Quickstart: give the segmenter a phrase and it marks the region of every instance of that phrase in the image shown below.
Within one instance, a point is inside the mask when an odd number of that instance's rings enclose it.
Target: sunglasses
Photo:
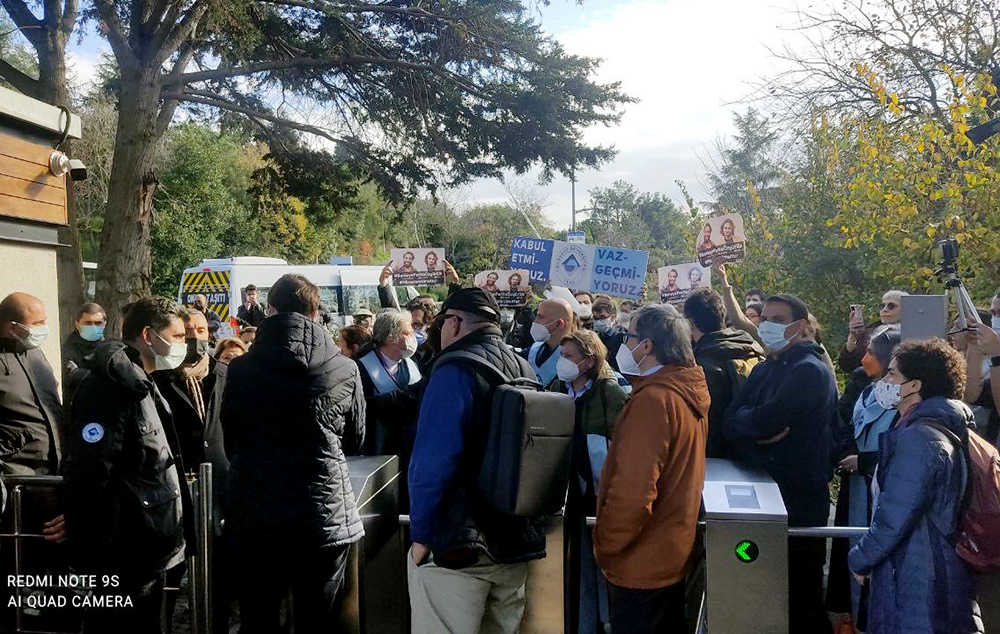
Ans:
[[[894,302],[883,302],[880,307],[882,309],[895,310],[898,306],[898,304]]]

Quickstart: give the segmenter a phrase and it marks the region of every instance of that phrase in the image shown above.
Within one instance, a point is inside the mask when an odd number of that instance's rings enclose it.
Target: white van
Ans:
[[[244,288],[251,283],[259,289],[262,303],[266,305],[267,290],[285,273],[297,273],[305,276],[320,289],[321,302],[334,317],[335,322],[342,326],[351,323],[350,315],[365,307],[375,313],[380,309],[378,282],[383,266],[289,265],[284,259],[261,257],[237,257],[204,260],[197,266],[186,269],[182,274],[178,298],[185,305],[193,305],[195,295],[204,294],[208,299],[208,306],[220,316],[223,324],[216,336],[220,338],[234,335],[236,331],[236,316],[240,306],[246,302]]]

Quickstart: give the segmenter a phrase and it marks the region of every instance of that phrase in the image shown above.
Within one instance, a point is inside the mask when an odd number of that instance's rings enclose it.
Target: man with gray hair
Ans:
[[[377,314],[373,327],[373,339],[370,346],[359,351],[357,362],[366,402],[366,440],[365,453],[369,455],[399,455],[405,472],[415,432],[418,403],[416,388],[422,377],[413,357],[418,347],[410,313],[394,309],[386,309]]]
[[[616,632],[651,633],[686,630],[684,584],[694,543],[703,487],[710,398],[704,372],[695,362],[688,321],[670,305],[649,305],[634,314],[617,357],[621,372],[635,377],[631,399],[618,417],[598,489],[597,524],[594,535],[596,558],[611,587],[611,629]]]

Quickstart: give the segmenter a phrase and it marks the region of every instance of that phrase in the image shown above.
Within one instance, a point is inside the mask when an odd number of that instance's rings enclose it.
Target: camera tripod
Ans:
[[[949,299],[949,303],[956,307],[959,327],[956,332],[968,331],[973,325],[982,323],[977,309],[958,272],[957,261],[959,249],[957,241],[949,239],[937,243],[942,252],[942,259],[936,272],[940,278],[944,278],[945,293]]]

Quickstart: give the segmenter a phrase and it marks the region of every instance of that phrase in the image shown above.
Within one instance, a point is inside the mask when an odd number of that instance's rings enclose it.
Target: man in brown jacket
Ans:
[[[636,376],[630,401],[621,412],[599,483],[597,521],[594,537],[597,560],[611,587],[611,630],[636,634],[686,631],[684,592],[684,581],[690,567],[705,472],[705,456],[710,398],[703,370],[694,361],[689,324],[672,306],[646,306],[635,314],[617,358],[622,372]]]

